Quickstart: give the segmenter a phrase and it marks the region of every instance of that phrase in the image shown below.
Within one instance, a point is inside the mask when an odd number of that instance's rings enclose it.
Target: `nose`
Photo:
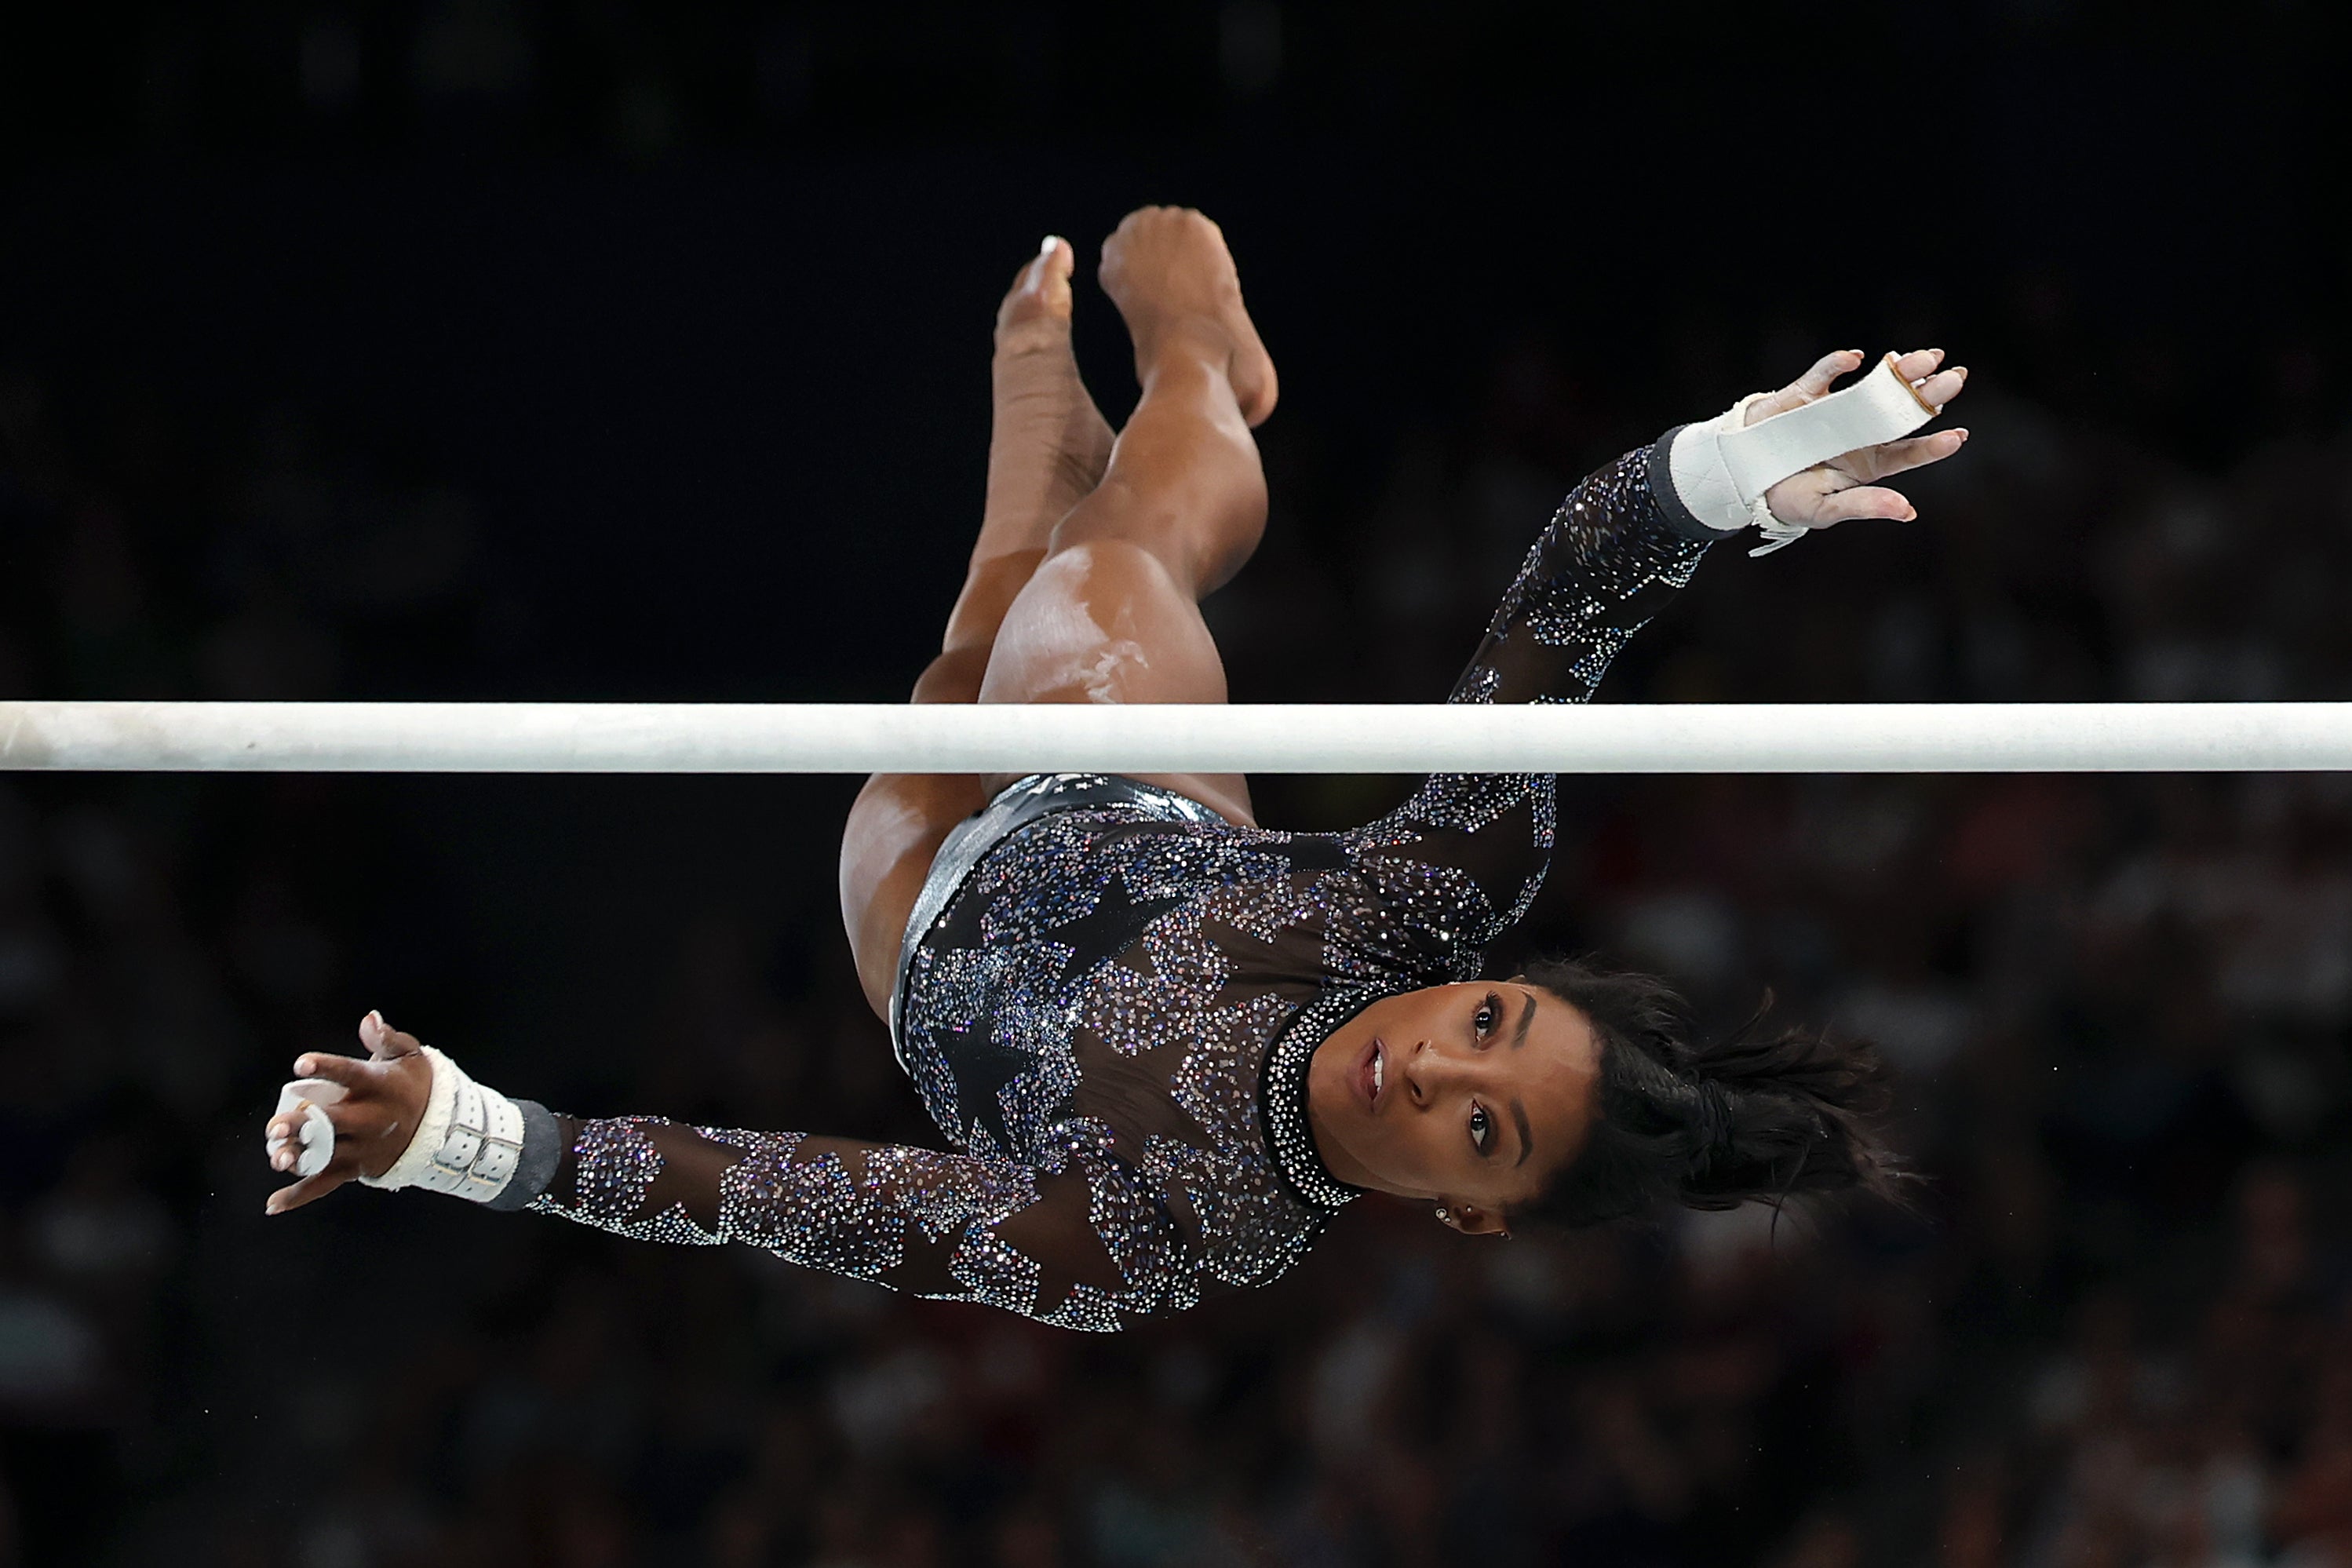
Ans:
[[[1405,1057],[1401,1068],[1412,1104],[1423,1109],[1444,1100],[1448,1093],[1469,1086],[1479,1077],[1486,1059],[1482,1056],[1465,1057],[1435,1046],[1426,1039],[1418,1042]]]

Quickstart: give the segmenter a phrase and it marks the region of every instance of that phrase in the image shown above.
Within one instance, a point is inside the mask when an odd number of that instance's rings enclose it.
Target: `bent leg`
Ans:
[[[1130,215],[1106,247],[1102,276],[1133,337],[1143,397],[1118,438],[1103,480],[1053,529],[1046,557],[1014,599],[998,631],[979,696],[982,702],[1223,702],[1228,695],[1223,665],[1197,602],[1240,569],[1264,532],[1266,490],[1251,426],[1273,407],[1274,370],[1242,305],[1237,278],[1217,227],[1197,213],[1160,207]],[[1246,782],[1240,774],[1140,775],[1206,804],[1235,821],[1253,822]]]
[[[1007,422],[1007,380],[997,381],[998,442],[992,443],[990,510],[940,655],[919,683],[915,700],[1223,702],[1225,676],[1197,603],[1244,564],[1265,527],[1265,489],[1251,429],[1273,410],[1276,373],[1242,305],[1237,279],[1218,229],[1197,213],[1160,207],[1130,215],[1106,246],[1101,277],[1133,337],[1143,397],[1104,468],[1091,443],[1100,416]],[[841,885],[845,921],[868,1003],[886,1018],[906,921],[944,836],[1009,779],[876,774],[859,797],[844,837]],[[1140,775],[1201,801],[1237,822],[1255,820],[1241,775]],[[1066,348],[1068,260],[1047,255],[1043,299],[1064,330],[1050,382],[1084,395]],[[1022,483],[998,484],[1001,458],[1010,478],[1021,463],[1043,463],[1053,474],[1025,506]],[[1029,319],[1016,291],[1000,318],[998,370],[1006,369],[1007,320]]]
[[[992,373],[992,422],[986,506],[963,589],[950,617],[940,653],[919,679],[911,699],[916,703],[976,701],[999,626],[1049,547],[1055,524],[1102,479],[1113,436],[1079,379],[1069,340],[1073,254],[1066,241],[1052,241],[1020,274],[999,311]],[[877,1014],[886,1017],[904,925],[946,832],[988,800],[987,782],[976,775],[877,774],[871,776],[851,809],[844,833],[839,875],[843,913],[864,991]]]

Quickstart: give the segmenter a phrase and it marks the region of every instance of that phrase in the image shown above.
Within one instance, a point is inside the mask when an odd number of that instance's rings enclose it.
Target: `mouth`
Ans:
[[[1359,1090],[1368,1110],[1378,1110],[1385,1088],[1385,1050],[1382,1042],[1375,1037],[1360,1066],[1357,1076]]]

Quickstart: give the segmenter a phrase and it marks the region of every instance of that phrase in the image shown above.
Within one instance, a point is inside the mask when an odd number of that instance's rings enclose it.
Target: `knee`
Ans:
[[[1007,552],[973,562],[963,588],[950,614],[943,646],[951,650],[976,646],[984,651],[1010,607],[1046,552],[1040,547]],[[970,700],[951,698],[946,700]]]
[[[1199,473],[1179,486],[1141,489],[1118,485],[1116,475],[1058,524],[1049,542],[1048,562],[1072,551],[1100,546],[1124,547],[1150,556],[1196,600],[1229,579],[1251,555],[1262,536],[1267,511],[1266,489],[1252,452],[1246,473]]]
[[[1188,586],[1158,553],[1123,538],[1081,540],[1048,557],[1008,619],[992,649],[981,696],[982,702],[1088,701],[1137,702],[1221,700],[1222,675],[1214,647]]]
[[[1032,602],[1041,598],[1083,611],[1089,621],[1084,636],[1098,637],[1103,626],[1132,621],[1139,605],[1166,602],[1172,592],[1184,586],[1185,572],[1151,541],[1110,529],[1075,531],[1075,537],[1058,541],[1033,577]],[[1024,628],[1034,636],[1034,626]]]

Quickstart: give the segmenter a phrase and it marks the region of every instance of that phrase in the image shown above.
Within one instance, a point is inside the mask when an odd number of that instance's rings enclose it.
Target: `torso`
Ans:
[[[1377,918],[1389,900],[1356,864],[1344,836],[1274,833],[1225,824],[1154,820],[1133,807],[1066,809],[1026,826],[982,858],[942,914],[914,940],[904,993],[901,1054],[929,1111],[945,1134],[968,1152],[1054,1169],[1065,1146],[1100,1145],[1160,1202],[1192,1247],[1197,1271],[1227,1285],[1258,1284],[1289,1268],[1349,1193],[1324,1176],[1303,1136],[1304,1058],[1333,1026],[1378,997],[1450,977],[1428,963],[1436,955]]]

